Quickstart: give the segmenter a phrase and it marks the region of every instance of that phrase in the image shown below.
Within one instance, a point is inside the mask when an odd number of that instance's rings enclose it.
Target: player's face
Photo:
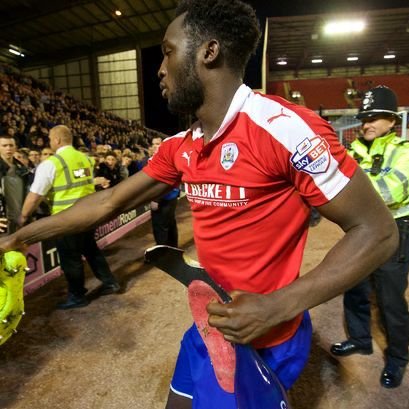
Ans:
[[[169,25],[162,44],[163,60],[158,73],[160,80],[160,87],[162,91],[162,96],[168,100],[168,107],[171,112],[176,113],[185,113],[192,114],[196,112],[204,102],[204,93],[203,88],[196,70],[196,50],[189,48],[188,38],[182,26],[184,15],[180,15]]]
[[[362,121],[362,128],[363,138],[367,141],[372,141],[376,138],[388,134],[395,124],[396,120],[392,117],[378,116],[368,118],[364,118]]]

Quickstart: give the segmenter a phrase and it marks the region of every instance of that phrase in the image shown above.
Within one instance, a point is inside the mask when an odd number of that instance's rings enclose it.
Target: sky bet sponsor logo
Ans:
[[[311,139],[306,138],[297,146],[296,151],[291,158],[292,165],[299,171],[303,171],[310,174],[317,174],[327,172],[330,162],[329,146],[326,140],[325,140],[318,135]]]
[[[218,184],[191,184],[185,183],[185,190],[187,198],[192,203],[209,206],[226,207],[239,207],[247,205],[248,199],[246,196],[246,191],[244,187],[233,186]]]

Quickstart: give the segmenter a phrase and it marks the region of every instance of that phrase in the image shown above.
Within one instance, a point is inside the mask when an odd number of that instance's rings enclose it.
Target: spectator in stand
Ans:
[[[21,210],[28,188],[29,182],[29,171],[26,166],[14,157],[17,150],[15,138],[5,135],[0,135],[0,177],[1,195],[3,195],[5,201],[6,213],[9,220],[9,233],[16,231],[18,224],[18,215]]]
[[[31,149],[29,152],[28,157],[35,169],[39,165],[41,161],[41,156],[40,151],[39,151],[35,149]]]
[[[44,161],[44,160],[48,159],[48,157],[53,155],[54,153],[52,149],[48,147],[46,147],[41,150],[40,162]]]
[[[151,212],[152,228],[155,241],[157,245],[168,245],[174,247],[178,247],[178,231],[176,217],[176,210],[180,189],[174,187],[171,191],[158,199],[150,202]],[[162,137],[154,137],[152,140],[151,151],[153,156],[158,150],[162,142]]]
[[[132,164],[133,163],[133,159],[131,155],[129,154],[123,154],[121,160],[121,164],[122,174],[124,179],[130,176],[130,173],[129,168]]]
[[[119,162],[121,162],[121,160],[123,152],[122,153],[121,149],[115,148],[117,149],[113,149],[113,151],[115,154]]]
[[[117,159],[116,155],[112,152],[105,153],[104,162],[99,164],[99,169],[95,173],[95,177],[103,177],[109,181],[109,187],[115,186],[123,179],[123,175],[121,173],[121,167]],[[101,190],[101,188],[106,188],[105,185],[98,185],[96,190]]]
[[[13,156],[16,159],[26,167],[28,168],[32,167],[32,164],[29,159],[27,152],[22,148],[23,149],[17,149]]]
[[[149,157],[144,149],[138,149],[135,153],[137,167],[137,171],[139,171],[146,165],[149,158]]]
[[[103,144],[97,144],[96,147],[95,152],[98,154],[104,154],[104,152],[105,148]]]
[[[46,143],[43,137],[42,136],[38,136],[35,141],[35,149],[36,149],[41,151],[46,145]]]

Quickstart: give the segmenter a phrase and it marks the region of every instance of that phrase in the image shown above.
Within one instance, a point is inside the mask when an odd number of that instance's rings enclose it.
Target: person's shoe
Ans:
[[[387,364],[383,370],[381,374],[380,381],[381,385],[386,388],[395,388],[401,385],[402,380],[405,372],[406,367],[402,367],[394,364]]]
[[[77,308],[81,308],[86,306],[89,304],[89,300],[84,296],[76,296],[72,294],[69,294],[66,301],[57,304],[56,308],[59,309],[63,310]]]
[[[369,346],[364,347],[356,344],[352,341],[351,340],[347,340],[342,342],[333,344],[330,349],[330,351],[333,355],[340,356],[346,356],[357,353],[360,354],[365,355],[369,355],[373,353],[373,349],[371,345]]]
[[[115,282],[116,283],[107,284],[103,284],[98,291],[99,295],[107,295],[117,293],[119,292],[121,288],[119,284]]]

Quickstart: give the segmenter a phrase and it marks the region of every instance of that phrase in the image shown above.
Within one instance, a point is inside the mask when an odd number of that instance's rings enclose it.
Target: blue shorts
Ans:
[[[212,365],[208,355],[206,347],[194,324],[185,334],[181,342],[181,346],[175,370],[171,384],[171,390],[176,394],[193,399],[192,409],[237,409],[234,394],[226,392],[220,387],[216,379]],[[292,338],[281,344],[273,347],[258,350],[260,355],[278,377],[282,383],[285,389],[289,389],[300,375],[309,357],[312,335],[312,328],[310,314],[306,311],[298,329]]]

